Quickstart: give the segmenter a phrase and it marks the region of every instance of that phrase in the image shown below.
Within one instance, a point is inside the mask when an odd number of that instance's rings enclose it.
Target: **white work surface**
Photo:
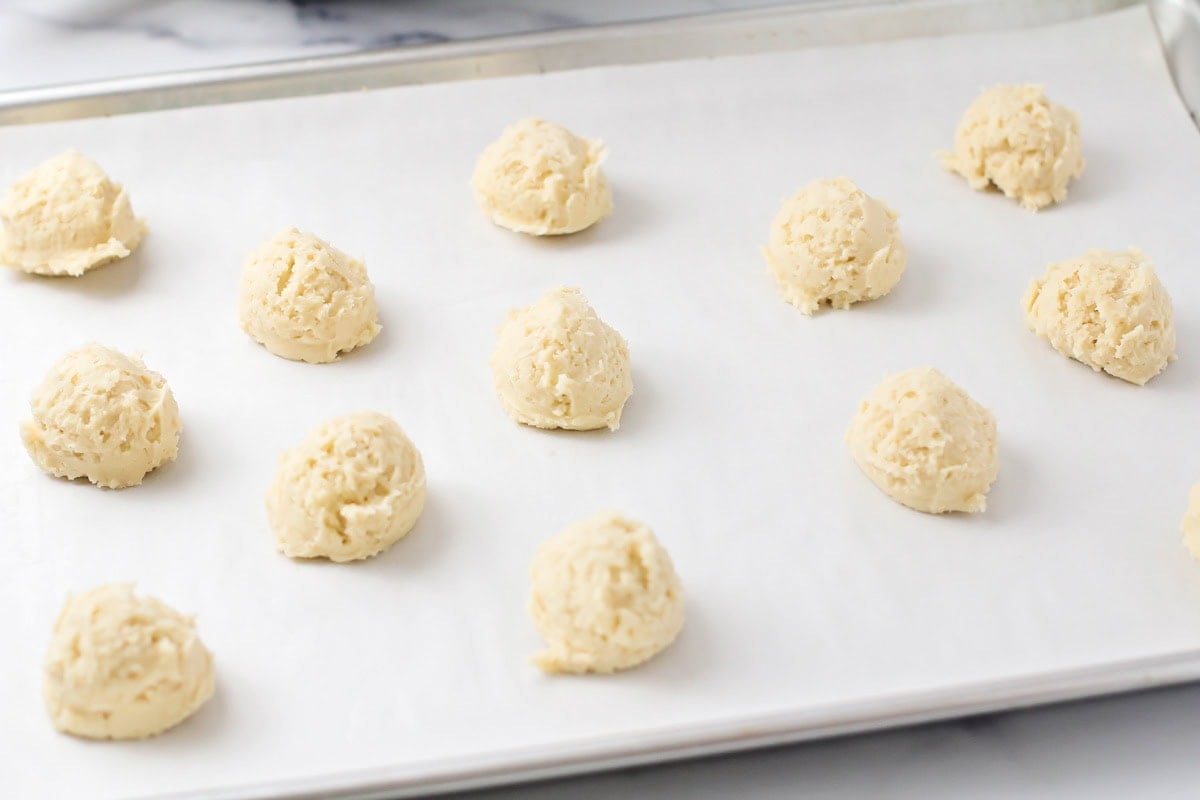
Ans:
[[[90,154],[126,185],[152,232],[134,258],[73,282],[2,276],[0,307],[9,346],[0,380],[0,415],[16,424],[41,373],[60,353],[90,339],[137,351],[172,382],[185,422],[180,460],[135,489],[116,493],[44,478],[27,462],[15,433],[0,440],[0,503],[7,521],[0,562],[0,606],[11,630],[0,659],[1,783],[16,796],[130,795],[381,768],[418,775],[423,763],[606,739],[627,742],[632,733],[724,722],[1200,647],[1200,572],[1179,545],[1176,526],[1200,460],[1188,439],[1200,367],[1192,357],[1200,305],[1191,222],[1200,216],[1200,140],[1171,88],[1145,11],[1137,10],[1037,31],[443,85],[0,130],[0,180],[70,145]],[[132,745],[84,743],[54,734],[40,702],[40,664],[50,627],[66,592],[123,579],[196,615],[218,663],[218,695],[195,719],[166,736]],[[524,659],[540,645],[523,611],[527,565],[535,545],[571,520],[609,506],[651,523],[673,555],[688,591],[689,623],[677,644],[643,669],[608,678],[542,678]],[[430,479],[430,504],[414,533],[380,558],[358,565],[291,563],[273,551],[261,504],[277,455],[322,418],[365,407],[393,413],[424,452]],[[985,515],[933,518],[897,507],[855,470],[840,439],[857,401],[884,372],[935,364],[998,414],[1002,469]],[[617,434],[554,434],[519,428],[506,419],[492,395],[487,360],[503,312],[558,284],[577,284],[631,344],[636,390]],[[1152,255],[1176,304],[1181,359],[1146,388],[1132,387],[1065,360],[1023,328],[1017,300],[1048,260],[1133,243]],[[811,178],[845,173],[898,210],[910,257],[907,275],[885,301],[807,319],[777,298],[758,251],[780,199]],[[274,359],[238,331],[233,311],[241,255],[286,223],[311,229],[368,262],[386,331],[369,348],[329,367]],[[616,213],[591,232],[562,240],[534,241],[489,226],[465,188],[476,152],[510,120],[538,113],[608,142]],[[1034,216],[999,196],[973,193],[932,158],[982,85],[1037,80],[1080,114],[1089,167],[1065,205]]]

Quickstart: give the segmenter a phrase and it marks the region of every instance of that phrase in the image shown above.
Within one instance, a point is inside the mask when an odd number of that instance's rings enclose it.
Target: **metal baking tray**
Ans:
[[[1135,5],[1139,0],[913,0],[896,3],[877,0],[822,0],[750,10],[707,14],[322,57],[128,77],[94,82],[0,92],[0,124],[34,123],[262,99],[549,72],[597,66],[767,52],[805,47],[853,44],[926,36],[939,36],[1044,25]],[[1172,39],[1186,39],[1188,5],[1194,10],[1194,0],[1153,0],[1171,20]]]
[[[227,103],[572,70],[586,67],[773,52],[820,45],[850,44],[1038,26],[1132,6],[1131,0],[1010,0],[1003,2],[934,0],[905,3],[816,3],[387,51],[109,80],[90,84],[29,89],[0,94],[0,125],[22,125]],[[978,681],[948,689],[908,692],[854,703],[748,717],[734,726],[720,722],[648,730],[615,742],[612,738],[489,754],[465,763],[460,759],[423,764],[419,776],[378,769],[177,796],[181,797],[232,798],[389,798],[473,788],[748,749],[1173,684],[1200,678],[1200,650],[1125,660],[1100,666]],[[1169,59],[1176,69],[1192,63],[1194,5],[1185,2],[1162,2],[1154,7]],[[1190,98],[1194,86],[1177,73],[1180,92]]]

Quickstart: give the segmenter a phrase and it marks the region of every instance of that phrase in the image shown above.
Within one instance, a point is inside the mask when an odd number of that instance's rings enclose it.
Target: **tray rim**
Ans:
[[[740,719],[664,728],[625,738],[609,736],[570,742],[554,747],[496,751],[469,760],[456,758],[266,783],[153,796],[173,800],[252,800],[325,800],[332,798],[387,800],[490,788],[752,750],[962,718],[982,714],[1017,710],[1167,687],[1200,680],[1200,648],[1095,665],[984,680],[953,686],[895,694],[810,709],[766,713]]]
[[[850,4],[821,0],[742,11],[724,12],[531,33],[415,47],[152,74],[0,92],[0,126],[57,122],[84,118],[369,89],[479,79],[611,65],[766,52],[829,44],[848,44],[1038,26],[1105,13],[1141,4],[1142,0],[1064,0],[1050,5],[1039,0],[917,0],[899,4],[882,0],[855,0]],[[744,718],[659,729],[630,738],[603,737],[544,748],[495,751],[469,760],[458,758],[166,795],[181,800],[253,798],[396,798],[470,790],[736,752],[1165,687],[1200,680],[1200,648],[1091,666],[1005,677],[934,689],[902,692],[817,708],[772,712]]]
[[[549,72],[597,66],[759,53],[815,46],[841,45],[1040,26],[1105,13],[1140,4],[1141,0],[935,0],[794,0],[786,4],[736,11],[715,12],[406,47],[113,78],[103,80],[0,91],[0,126],[43,123],[219,104]]]

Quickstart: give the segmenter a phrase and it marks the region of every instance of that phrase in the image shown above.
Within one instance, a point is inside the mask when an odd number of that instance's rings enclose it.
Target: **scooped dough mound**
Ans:
[[[862,401],[845,437],[854,461],[875,484],[895,500],[920,512],[937,513],[956,511],[977,512],[985,510],[987,494],[998,473],[997,429],[994,415],[936,369],[924,366],[887,377]]]
[[[92,269],[127,256],[137,247],[146,231],[145,223],[135,217],[128,195],[120,185],[113,183],[96,163],[75,151],[68,151],[41,164],[13,184],[0,202],[0,220],[3,224],[3,233],[0,237],[0,261],[12,268],[39,275],[78,276]]]
[[[59,358],[35,390],[31,402],[32,418],[21,422],[21,437],[34,463],[53,476],[74,479],[85,477],[94,484],[113,489],[139,485],[147,473],[177,458],[181,424],[178,406],[163,376],[146,368],[142,360],[99,345],[90,345]]]
[[[549,290],[533,305],[511,312],[500,329],[491,362],[495,387],[503,407],[516,422],[536,427],[584,430],[619,427],[623,407],[633,391],[628,346],[620,334],[601,320],[578,289],[560,287]]]
[[[611,189],[600,167],[607,154],[603,142],[578,137],[564,127],[536,118],[522,120],[505,129],[499,139],[487,146],[478,158],[473,177],[473,187],[479,205],[494,223],[514,231],[536,235],[568,234],[587,228],[607,216],[612,210]]]
[[[380,331],[374,290],[364,265],[316,236],[288,227],[248,255],[242,270],[239,303],[239,316],[243,330],[273,353],[284,358],[312,363],[333,362],[340,354],[370,343]]]
[[[669,555],[647,527],[612,513],[601,513],[573,524],[538,548],[531,569],[532,589],[528,605],[534,624],[548,647],[533,658],[536,665],[548,673],[608,673],[640,665],[673,643],[684,625],[684,592]]]
[[[1069,182],[1081,174],[1084,166],[1078,120],[1074,112],[1049,101],[1040,85],[1000,85],[986,91],[969,106],[956,129],[953,153],[939,154],[944,166],[966,178],[972,188],[981,190],[993,185],[1028,209],[1035,211],[1066,198]]]
[[[214,689],[213,657],[198,637],[193,619],[150,597],[135,596],[131,585],[105,585],[69,598],[54,627],[45,668],[44,695],[53,722],[60,731],[92,739],[139,739],[159,734],[188,718],[212,696]]]
[[[1187,511],[1181,523],[1184,544],[1194,559],[1200,560],[1200,483],[1196,483],[1189,492]]]
[[[1076,258],[1049,265],[1045,275],[1032,281],[1022,300],[1027,326],[1062,354],[1134,384],[1142,385],[1162,371],[1175,357],[1175,334],[1171,301],[1155,272],[1152,261],[1135,248],[1126,253],[1093,249]]]
[[[426,496],[426,477],[421,455],[396,422],[382,413],[364,412],[335,418],[315,428],[304,440],[281,456],[275,481],[267,493],[266,506],[279,551],[292,558],[327,558],[337,563],[374,557],[410,532],[423,510]]]
[[[769,244],[764,251],[769,267],[785,300],[811,316],[823,302],[842,310],[859,301],[876,299],[889,293],[899,280],[906,265],[906,251],[900,237],[896,214],[861,190],[847,177],[816,181],[804,187],[782,205],[771,227]]]

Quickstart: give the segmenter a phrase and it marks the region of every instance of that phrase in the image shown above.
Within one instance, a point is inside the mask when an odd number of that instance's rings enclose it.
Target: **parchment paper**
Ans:
[[[152,233],[134,257],[76,281],[0,275],[0,320],[6,345],[0,375],[0,619],[0,784],[6,797],[123,796],[234,785],[385,766],[416,775],[428,761],[631,735],[657,727],[747,720],[759,715],[1200,647],[1200,571],[1179,543],[1177,525],[1200,467],[1194,422],[1200,390],[1200,277],[1195,260],[1200,201],[1200,141],[1171,87],[1146,12],[1137,9],[1064,26],[1018,32],[418,87],[0,130],[0,177],[6,182],[67,146],[87,152],[126,185]],[[220,670],[215,700],[179,729],[147,742],[94,744],[55,734],[41,703],[41,665],[51,626],[67,592],[128,580],[197,617]],[[525,660],[540,644],[524,612],[528,563],[536,544],[576,518],[610,507],[649,522],[672,553],[688,593],[688,625],[676,645],[642,669],[607,678],[544,678]],[[379,558],[355,566],[291,562],[274,551],[262,503],[278,455],[322,419],[361,408],[393,413],[425,454],[430,486],[429,506],[413,534]],[[136,352],[172,383],[186,424],[180,459],[136,489],[114,492],[46,478],[26,458],[15,431],[33,387],[55,357],[91,339]],[[928,517],[895,505],[854,468],[841,439],[856,403],[885,372],[935,364],[998,415],[1003,463],[985,515]],[[631,344],[636,389],[617,434],[540,433],[509,422],[493,395],[487,362],[503,313],[557,284],[577,285]],[[1155,259],[1177,310],[1180,360],[1144,389],[1125,384],[1065,359],[1023,328],[1018,298],[1046,263],[1096,248],[1135,245]],[[237,327],[234,308],[242,255],[288,223],[309,229],[365,260],[378,291],[384,332],[373,345],[329,367],[284,362],[252,343]],[[779,299],[758,250],[780,201],[811,178],[845,174],[898,210],[911,260],[902,282],[885,300],[807,319]],[[476,209],[467,184],[476,154],[508,122],[536,113],[608,142],[616,213],[590,233],[539,242],[492,227]],[[933,158],[982,86],[1044,81],[1052,98],[1079,111],[1088,165],[1066,204],[1035,215],[998,195],[974,193]]]

